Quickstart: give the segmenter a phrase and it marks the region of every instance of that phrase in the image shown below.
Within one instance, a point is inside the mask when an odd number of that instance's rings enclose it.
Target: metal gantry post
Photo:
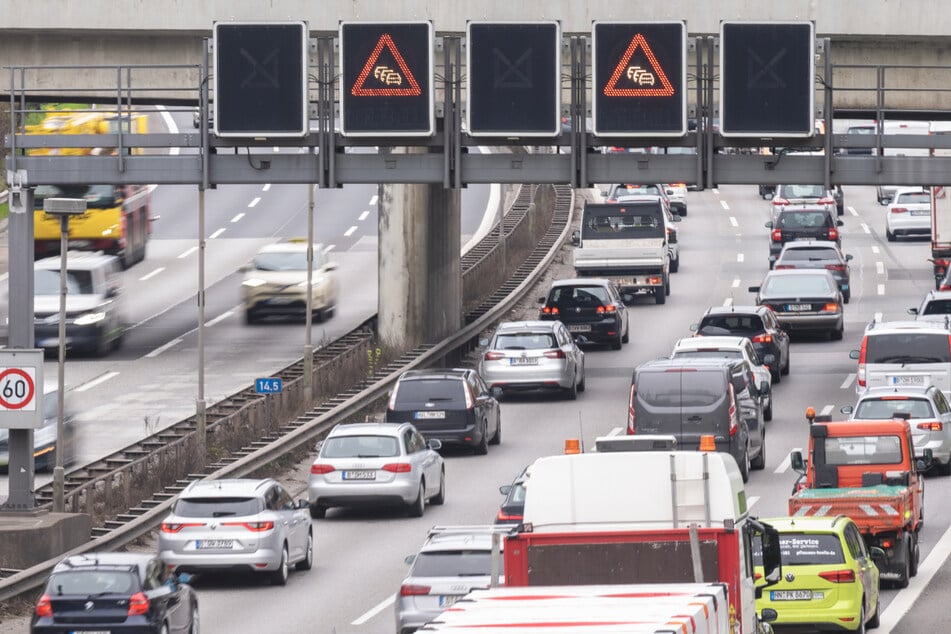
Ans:
[[[60,261],[60,276],[58,327],[58,341],[57,414],[55,464],[53,472],[53,512],[60,513],[65,511],[64,489],[65,485],[64,459],[65,437],[64,425],[65,353],[65,344],[66,330],[65,326],[67,286],[67,260],[69,221],[69,215],[60,215],[60,248],[61,252]]]
[[[832,189],[832,155],[833,145],[832,141],[833,133],[833,120],[832,67],[830,43],[830,38],[823,38],[824,76],[823,80],[824,110],[825,133],[824,138],[824,186],[827,191]]]
[[[707,36],[707,54],[705,80],[705,86],[706,98],[703,121],[703,129],[705,148],[705,156],[707,168],[705,188],[715,188],[715,179],[713,159],[714,155],[713,131],[714,99],[714,77],[716,42],[717,37]]]
[[[205,224],[205,191],[209,184],[209,169],[210,153],[208,112],[209,100],[208,96],[209,62],[211,41],[206,38],[204,47],[199,90],[200,94],[200,107],[199,118],[201,143],[202,179],[198,193],[198,236],[199,242],[198,265],[198,356],[196,414],[196,430],[200,455],[203,461],[205,453],[207,429],[206,406],[204,391],[204,327],[205,287],[204,270],[205,242],[204,238]]]
[[[313,307],[314,230],[315,193],[313,184],[307,184],[308,195],[307,218],[307,247],[306,251],[307,267],[306,281],[307,295],[305,301],[305,340],[303,361],[304,377],[304,400],[309,408],[313,394],[314,377],[313,372],[313,345],[312,341]]]

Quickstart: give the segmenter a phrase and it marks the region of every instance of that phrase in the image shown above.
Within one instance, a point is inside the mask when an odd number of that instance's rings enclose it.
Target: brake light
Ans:
[[[860,349],[860,354],[858,362],[857,379],[858,385],[863,388],[867,386],[866,377],[866,364],[867,342],[867,337],[863,337],[862,343]]]
[[[821,310],[821,312],[839,312],[839,305],[833,302],[831,303],[826,303]]]
[[[856,578],[854,570],[848,569],[843,570],[827,571],[823,571],[819,573],[819,576],[824,579],[833,583],[854,583]]]
[[[523,518],[523,514],[509,514],[500,509],[497,515],[497,521],[503,521],[507,522],[516,521],[520,522]]]
[[[778,270],[787,269],[792,269],[796,268],[792,265],[786,264],[779,264],[774,266],[774,269]]]
[[[467,382],[463,382],[463,388],[465,396],[465,403],[466,409],[471,409],[474,405],[474,400],[469,386]]]
[[[834,241],[838,239],[838,230],[835,228],[829,228],[828,231],[828,238],[830,241]]]
[[[316,475],[323,475],[334,471],[335,469],[333,466],[328,464],[315,463],[311,464],[310,473]]]
[[[400,596],[410,596],[429,595],[431,587],[427,586],[405,584],[407,585],[401,585],[400,590]]]
[[[755,343],[768,343],[772,342],[772,338],[771,334],[760,334],[755,336],[750,340]]]
[[[635,408],[636,386],[633,382],[630,390],[628,420],[628,426],[627,433],[632,436],[635,432]]]
[[[905,400],[909,400],[909,397],[905,396],[897,395],[885,395],[881,397],[881,400],[885,401],[900,400],[904,401]]]
[[[555,307],[544,306],[541,310],[542,314],[547,315],[559,315],[559,308]]]
[[[274,521],[262,521],[260,522],[226,522],[222,523],[222,526],[238,527],[243,527],[253,532],[264,532],[274,529]]]
[[[827,270],[843,272],[845,271],[845,265],[841,264],[832,264],[824,266]]]
[[[408,473],[412,471],[412,465],[409,463],[388,463],[383,466],[382,470],[394,473]]]
[[[199,527],[205,525],[202,523],[173,523],[163,522],[160,528],[161,532],[172,534],[180,532],[183,529],[189,527]]]
[[[772,231],[771,237],[772,241],[777,242],[781,242],[782,240],[782,230],[778,229],[776,229]]]
[[[943,425],[940,421],[938,422],[925,422],[917,424],[917,428],[922,430],[929,431],[943,431]]]
[[[608,198],[606,202],[609,203],[615,203],[617,202],[616,198],[610,197],[612,198]]]
[[[681,188],[685,187],[685,183],[673,183],[669,185],[673,188]]]
[[[754,576],[754,580],[758,580],[762,578],[764,576],[760,573],[755,573]]]
[[[900,207],[893,207],[890,209],[890,213],[895,214],[899,214],[906,213],[910,212],[908,208]]]
[[[149,601],[145,594],[141,592],[139,592],[132,595],[129,600],[129,605],[127,613],[128,616],[143,615],[148,613],[150,606]]]
[[[617,310],[616,306],[612,304],[607,305],[603,305],[597,307],[596,311],[599,315],[607,313],[615,313]]]
[[[503,359],[505,357],[504,353],[499,352],[495,351],[489,351],[484,354],[484,361],[494,361]]]
[[[562,359],[566,358],[566,354],[560,349],[555,350],[549,350],[544,352],[543,356],[547,358],[558,359]]]
[[[835,204],[835,201],[833,197],[824,197],[818,200],[818,204],[823,205],[830,205]]]
[[[729,434],[731,437],[736,435],[738,431],[738,423],[734,388],[731,382],[729,388],[730,407],[729,409],[730,423]]]
[[[389,399],[388,406],[389,411],[395,410],[396,406],[397,393],[399,388],[399,384],[398,382],[394,387]]]
[[[881,547],[884,549],[888,549],[892,548],[893,544],[893,543],[890,539],[886,538],[881,540]]]
[[[775,197],[777,198],[773,198],[772,203],[775,206],[785,206],[790,204],[788,200],[783,198]]]
[[[52,617],[53,613],[50,595],[45,594],[40,597],[35,609],[36,616],[41,617]]]

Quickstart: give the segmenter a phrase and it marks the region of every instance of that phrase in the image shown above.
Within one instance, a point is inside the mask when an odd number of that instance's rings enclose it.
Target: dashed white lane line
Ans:
[[[344,234],[345,238],[350,236],[357,230],[357,226],[351,226]]]
[[[182,342],[182,338],[176,338],[146,354],[145,357],[149,358],[153,358],[158,356],[167,350]]]
[[[879,312],[875,312],[873,316],[873,321],[878,322],[882,321],[883,313]]]
[[[744,262],[745,257],[743,253],[738,253],[737,256],[737,262]]]
[[[109,371],[100,376],[93,379],[75,388],[73,391],[79,392],[83,392],[92,388],[113,378],[120,373],[116,371]]]
[[[359,215],[358,220],[361,221],[365,220],[369,215],[371,213],[367,210],[365,210]]]
[[[143,276],[139,278],[139,281],[146,281],[159,274],[165,270],[165,267],[158,267],[158,268]]]
[[[738,227],[738,223],[735,217],[731,216],[729,219],[731,226],[736,227]]]
[[[880,250],[878,246],[877,245],[873,245],[871,248],[872,252],[876,254],[880,253]]]
[[[254,208],[260,202],[261,198],[262,197],[256,197],[248,204],[248,208]]]
[[[830,415],[833,409],[834,405],[830,404],[826,404],[819,413],[819,415],[824,416]]]
[[[179,259],[182,259],[187,257],[198,250],[198,246],[193,246],[188,249],[176,257]]]
[[[791,466],[790,462],[790,458],[788,454],[787,454],[774,471],[775,474],[782,474],[786,472]]]
[[[370,206],[374,206],[376,205],[378,200],[378,196],[377,195],[373,195],[369,200],[369,204]]]
[[[218,323],[230,317],[234,314],[234,310],[229,310],[212,319],[205,322],[205,326],[208,327],[213,326]]]
[[[870,234],[871,232],[870,227],[865,223],[861,223],[861,225],[860,225],[865,233]]]
[[[734,298],[730,297],[724,300],[723,305],[725,307],[729,307],[732,303]]]
[[[747,509],[752,508],[760,498],[760,496],[752,496],[747,499]]]
[[[732,288],[738,288],[740,284],[740,279],[738,278],[734,278],[732,282]]]
[[[840,385],[840,389],[848,389],[852,384],[856,378],[856,373],[849,373],[846,377],[842,384]]]
[[[885,285],[883,284],[878,284],[877,287],[877,294],[880,295],[884,295],[885,293]]]
[[[264,184],[262,188],[262,191],[267,192],[271,188],[271,184],[269,182],[268,184]]]
[[[610,437],[621,435],[622,431],[624,431],[624,427],[614,427],[608,434],[608,436],[612,436]]]
[[[336,245],[335,244],[331,244],[325,248],[324,251],[325,254],[328,253],[334,249]]]
[[[715,195],[719,196],[720,194],[719,190],[717,188],[713,188],[712,191]]]
[[[876,261],[876,271],[878,275],[882,275],[885,273],[884,264],[882,261]]]
[[[729,210],[730,208],[727,202],[728,201],[722,200],[720,202],[721,207],[725,210]]]
[[[213,232],[209,237],[209,239],[215,239],[217,238],[226,231],[226,228],[221,228]]]
[[[856,211],[854,207],[849,206],[848,208],[847,208],[850,214],[857,217],[858,216],[858,212]]]
[[[395,599],[395,594],[388,597],[352,622],[351,625],[356,626],[362,625],[371,619],[379,613],[394,603]]]
[[[237,214],[232,218],[230,222],[235,223],[239,222],[245,216],[245,212],[242,212]]]

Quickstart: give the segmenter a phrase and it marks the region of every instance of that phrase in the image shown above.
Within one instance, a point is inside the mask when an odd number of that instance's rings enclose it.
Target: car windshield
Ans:
[[[797,296],[816,295],[827,295],[833,293],[834,287],[826,275],[769,275],[762,286],[763,293],[770,296],[791,295]]]
[[[505,506],[514,505],[525,505],[526,488],[523,483],[517,483],[512,486],[505,501]]]
[[[829,215],[823,212],[807,211],[785,211],[780,214],[778,222],[778,227],[782,228],[795,229],[823,228],[830,226]]]
[[[920,314],[925,315],[942,315],[951,314],[951,299],[944,300],[933,300],[927,303],[922,311],[920,311]]]
[[[109,594],[133,594],[139,590],[138,576],[130,570],[97,569],[99,570],[73,570],[54,573],[47,584],[47,593],[54,596],[61,595],[72,595],[91,596]]]
[[[739,350],[723,349],[691,349],[687,350],[674,350],[672,358],[742,358],[742,354]]]
[[[415,559],[410,576],[418,577],[488,576],[491,574],[491,550],[462,550],[423,551],[419,553]]]
[[[901,192],[896,195],[892,202],[902,204],[930,204],[930,194],[927,192]]]
[[[173,511],[175,515],[182,517],[209,518],[235,516],[248,516],[255,515],[264,509],[260,499],[252,497],[197,497],[189,498],[185,497],[179,499],[176,503]]]
[[[400,381],[397,390],[397,403],[406,402],[415,403],[429,401],[463,401],[465,397],[463,381],[458,379],[433,378],[435,379],[416,379]]]
[[[703,318],[698,328],[699,334],[711,334],[721,331],[733,334],[743,334],[763,332],[764,328],[761,317],[754,314],[741,314],[729,313],[731,314],[713,315],[709,315]]]
[[[549,333],[535,333],[527,332],[525,333],[506,333],[497,335],[492,348],[498,350],[528,350],[551,349],[557,347],[553,334]]]
[[[884,397],[882,398],[868,398],[861,400],[857,407],[854,415],[855,419],[872,420],[889,419],[898,415],[908,415],[912,418],[930,418],[934,417],[933,409],[929,400],[922,398],[894,397]]]
[[[60,291],[60,270],[56,269],[34,269],[34,295],[58,295]],[[67,269],[66,280],[67,294],[93,294],[92,272],[87,270],[71,270]]]
[[[654,209],[638,209],[639,205],[624,206],[618,205],[617,207],[597,210],[586,210],[583,217],[582,232],[582,239],[628,239],[663,238],[666,230],[661,215],[662,211],[658,206]]]
[[[835,260],[837,261],[841,259],[835,249],[824,247],[807,247],[803,248],[787,248],[781,254],[777,263],[782,262],[801,262],[816,261]]]
[[[820,533],[788,533],[784,532],[779,535],[782,565],[826,565],[841,564],[845,561],[840,539],[836,534]],[[753,555],[755,565],[762,565],[762,550],[758,545],[760,541],[754,540]]]
[[[254,259],[254,268],[263,271],[290,271],[307,270],[307,256],[305,251],[298,252],[266,252],[257,254]],[[317,269],[315,257],[314,269]]]
[[[902,463],[901,437],[897,436],[849,436],[847,437],[828,437],[824,439],[825,464],[834,466],[843,465],[893,464]]]
[[[322,445],[321,458],[360,458],[383,457],[394,457],[399,455],[399,442],[397,438],[390,436],[380,436],[367,435],[363,436],[340,436],[328,438]]]
[[[620,185],[616,185],[613,190],[610,197],[616,199],[625,196],[634,196],[647,195],[662,196],[664,193],[661,188],[654,184],[643,185],[629,184],[624,184]]]
[[[601,286],[561,286],[552,289],[549,296],[548,304],[562,309],[569,308],[581,308],[588,307],[595,308],[609,302],[608,290]]]
[[[875,336],[871,335],[866,338],[866,363],[951,363],[951,347],[948,334],[928,333],[900,332]]]
[[[786,185],[781,187],[780,196],[791,199],[813,198],[818,199],[823,197],[826,191],[821,185]]]

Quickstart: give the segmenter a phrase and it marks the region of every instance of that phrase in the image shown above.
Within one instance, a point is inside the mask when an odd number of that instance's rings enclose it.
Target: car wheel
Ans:
[[[682,217],[686,217],[688,212],[687,213],[687,209],[686,204],[681,210],[679,215]]]
[[[950,457],[948,463],[944,463],[936,462],[935,469],[938,475],[945,476],[951,476],[951,459]]]
[[[911,575],[911,551],[910,540],[906,534],[903,540],[904,544],[904,551],[902,567],[898,579],[894,582],[894,586],[898,588],[905,588],[908,586]]]
[[[573,381],[571,386],[564,391],[565,398],[568,400],[577,400],[578,389],[577,382]],[[621,344],[617,344],[616,348],[614,344],[612,344],[612,349],[619,349]]]
[[[679,253],[677,259],[672,259],[670,263],[670,271],[671,273],[675,273],[679,271]]]
[[[664,285],[660,287],[654,287],[653,292],[656,304],[660,305],[666,303],[666,297]]]
[[[751,463],[749,453],[749,447],[747,446],[741,461],[740,468],[742,479],[744,483],[748,482],[751,468]]]
[[[910,561],[909,566],[909,573],[912,578],[918,575],[918,567],[920,555],[920,549],[919,547],[918,532],[913,532],[910,541],[910,550],[909,557]]]
[[[111,343],[111,350],[116,351],[120,350],[124,342],[124,328],[120,327],[119,334],[115,337],[113,339]]]
[[[312,531],[308,531],[308,535],[305,555],[304,559],[296,563],[295,568],[300,571],[310,570],[313,565],[313,535]]]
[[[612,350],[619,350],[622,348],[623,340],[623,335],[619,334],[616,339],[612,340],[610,345]]]
[[[765,469],[766,465],[766,443],[765,432],[763,435],[761,449],[759,454],[756,459],[750,461],[750,468],[753,470],[761,470]]]
[[[256,317],[249,311],[245,311],[244,318],[245,324],[250,325],[255,323],[256,321]]]
[[[582,374],[580,382],[578,384],[578,392],[584,392],[586,389],[586,381],[584,372],[584,368],[582,368]]]
[[[671,293],[671,289],[669,276],[664,276],[663,280],[664,282],[664,294],[668,297]]]
[[[772,396],[770,392],[768,403],[768,407],[764,408],[764,420],[768,422],[772,420],[773,416],[773,405]]]
[[[872,616],[868,621],[866,625],[867,629],[877,629],[880,625],[880,600],[878,597],[876,600],[875,610]]]
[[[288,552],[287,546],[285,543],[282,548],[280,564],[278,568],[270,573],[270,579],[271,585],[280,586],[285,586],[289,575]]]
[[[844,303],[848,304],[850,301],[851,296],[851,292],[850,290],[846,290],[844,291],[843,292],[843,299]]]
[[[192,610],[191,618],[191,622],[188,630],[189,634],[199,634],[200,630],[200,622],[198,606],[196,604]]]
[[[417,498],[409,507],[409,514],[413,517],[422,517],[425,509],[425,482],[421,480]]]
[[[310,504],[310,514],[313,519],[322,519],[326,517],[327,507],[317,504]]]
[[[438,493],[430,500],[433,505],[440,505],[444,504],[445,500],[445,470],[443,469],[440,475],[440,484]]]
[[[499,415],[495,434],[492,437],[488,443],[494,445],[499,445],[501,441],[502,426],[501,425],[501,415]]]
[[[773,385],[781,383],[782,378],[781,380],[782,370],[774,370],[770,369],[771,377],[771,381]]]
[[[864,601],[860,609],[858,620],[858,624],[855,634],[866,634],[866,614],[864,605]]]
[[[488,452],[488,446],[487,425],[484,421],[482,427],[481,439],[478,445],[475,446],[475,453],[478,455],[486,455]]]
[[[628,324],[625,329],[621,341],[624,344],[629,343],[629,321]]]
[[[896,236],[892,231],[887,228],[886,229],[886,237],[887,241],[891,242],[895,242],[896,240]]]
[[[788,351],[787,349],[786,362],[784,366],[783,366],[781,370],[781,374],[786,375],[788,375],[790,371],[790,356]]]

